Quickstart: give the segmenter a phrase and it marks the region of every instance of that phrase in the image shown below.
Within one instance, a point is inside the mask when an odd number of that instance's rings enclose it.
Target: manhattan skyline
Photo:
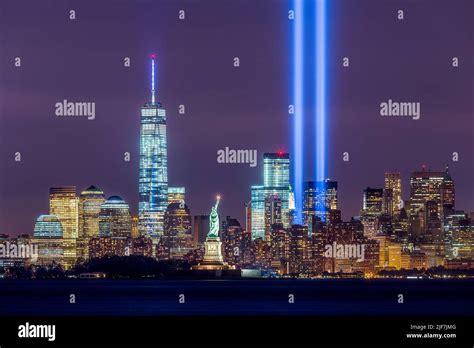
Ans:
[[[290,53],[286,53],[290,32],[285,14],[290,4],[280,1],[276,5],[260,4],[250,13],[243,10],[246,6],[227,7],[211,1],[195,7],[190,2],[185,22],[177,20],[177,8],[171,4],[159,4],[163,10],[157,13],[166,25],[152,26],[131,20],[120,5],[104,30],[98,32],[104,40],[87,41],[102,26],[107,14],[107,3],[96,5],[82,4],[78,9],[78,20],[69,28],[55,34],[55,28],[64,26],[56,21],[44,22],[45,18],[58,16],[57,12],[68,8],[45,8],[35,4],[28,7],[22,16],[8,16],[0,25],[9,35],[1,60],[0,113],[1,150],[0,205],[0,232],[13,235],[32,232],[36,217],[47,211],[49,187],[74,184],[80,191],[94,184],[108,196],[118,195],[124,198],[136,215],[138,205],[139,109],[149,97],[148,55],[156,51],[158,59],[158,96],[168,114],[168,185],[186,187],[186,200],[193,216],[207,213],[209,202],[219,192],[222,196],[221,216],[230,215],[244,223],[244,203],[250,200],[250,186],[263,181],[263,153],[283,150],[290,153],[289,75]],[[426,165],[433,170],[443,170],[447,163],[456,184],[456,208],[474,212],[472,177],[474,173],[472,129],[472,52],[472,38],[468,34],[469,17],[461,12],[462,6],[447,9],[435,1],[433,12],[456,24],[432,31],[431,18],[414,6],[406,5],[410,14],[404,26],[416,21],[417,34],[388,19],[393,6],[361,2],[359,7],[336,1],[338,16],[332,23],[331,65],[328,172],[331,179],[338,182],[339,205],[345,221],[359,214],[365,187],[383,187],[383,172],[401,171],[403,199],[408,199],[410,173]],[[383,118],[379,114],[379,104],[389,99],[420,101],[422,106],[420,120]],[[95,120],[54,117],[54,104],[64,99],[93,101],[97,104]],[[216,151],[227,148],[258,150],[258,164],[254,169],[246,164],[219,164]],[[391,33],[391,40],[407,40],[399,44],[410,56],[398,54],[390,40],[373,47],[373,40],[381,40],[383,35],[377,32],[382,27]],[[61,45],[48,40],[49,35],[61,42],[64,58],[55,59],[54,49]],[[357,28],[357,20],[366,19],[366,11],[377,11],[377,17]],[[6,12],[17,15],[21,6],[6,2]],[[453,72],[450,62],[452,56],[460,57],[461,65]],[[345,70],[339,62],[345,56],[351,57],[351,67]],[[231,63],[234,56],[241,57],[241,66],[235,69]],[[133,10],[148,19],[146,8],[138,6]],[[265,40],[269,27],[279,40]],[[22,68],[14,68],[13,59],[22,56]],[[34,33],[37,12],[42,14],[38,32]],[[11,23],[12,18],[30,23],[18,27]],[[123,57],[131,57],[131,67],[123,67]],[[130,163],[123,160],[123,152],[131,152]],[[348,163],[341,159],[345,150],[351,155]],[[459,152],[459,162],[452,162],[452,152]],[[14,154],[21,151],[22,161],[14,162]],[[224,14],[232,13],[236,22],[226,20]],[[49,50],[40,50],[36,45],[46,43]],[[178,111],[181,104],[187,108],[183,116]],[[213,24],[222,27],[222,32],[213,31]],[[241,27],[242,18],[247,18],[248,26]],[[437,52],[432,60],[426,52]],[[35,38],[24,42],[22,36]],[[115,36],[122,38],[116,42],[110,39]],[[304,180],[312,180],[308,172]],[[211,13],[222,13],[217,18]]]

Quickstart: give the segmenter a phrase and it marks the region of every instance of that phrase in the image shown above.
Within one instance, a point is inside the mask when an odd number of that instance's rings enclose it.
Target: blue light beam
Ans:
[[[316,181],[323,181],[326,177],[326,92],[326,72],[327,68],[326,63],[326,0],[317,0],[315,17],[316,19],[315,27],[316,33],[316,71],[315,82],[316,86],[315,91],[316,95],[315,100],[316,104],[315,123],[315,151],[316,155],[315,166]]]
[[[294,0],[295,17],[295,21],[293,33],[293,56],[294,62],[293,85],[294,113],[293,136],[293,149],[294,163],[293,187],[295,199],[295,208],[294,223],[298,224],[302,224],[303,182],[304,163],[303,142],[303,126],[304,102],[303,98],[304,90],[304,43],[304,19],[303,0]]]

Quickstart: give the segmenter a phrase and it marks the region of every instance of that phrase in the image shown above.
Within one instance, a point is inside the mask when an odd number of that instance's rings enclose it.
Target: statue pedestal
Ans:
[[[234,267],[229,265],[224,262],[221,250],[222,244],[219,237],[207,237],[205,243],[205,252],[203,260],[199,265],[191,267],[194,270],[226,270],[235,269]]]
[[[222,250],[222,242],[221,242],[219,237],[214,238],[210,238],[208,237],[205,242],[205,253],[204,257],[203,262],[208,263],[223,263],[223,258],[221,250]]]

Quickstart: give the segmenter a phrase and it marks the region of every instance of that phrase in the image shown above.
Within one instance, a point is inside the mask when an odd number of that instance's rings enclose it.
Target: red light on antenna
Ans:
[[[155,54],[151,54],[150,56],[153,60],[154,58],[155,60],[156,56]]]

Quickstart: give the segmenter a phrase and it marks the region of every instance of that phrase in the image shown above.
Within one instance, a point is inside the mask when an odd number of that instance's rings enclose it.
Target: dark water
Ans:
[[[0,280],[0,316],[19,315],[198,315],[402,315],[474,315],[474,280],[227,280],[205,281],[121,280],[78,280],[22,281]],[[76,304],[69,304],[69,294],[76,294]],[[397,303],[398,294],[404,294],[404,304]],[[179,304],[179,294],[185,294],[185,304]],[[295,296],[294,304],[288,304],[289,293]]]

